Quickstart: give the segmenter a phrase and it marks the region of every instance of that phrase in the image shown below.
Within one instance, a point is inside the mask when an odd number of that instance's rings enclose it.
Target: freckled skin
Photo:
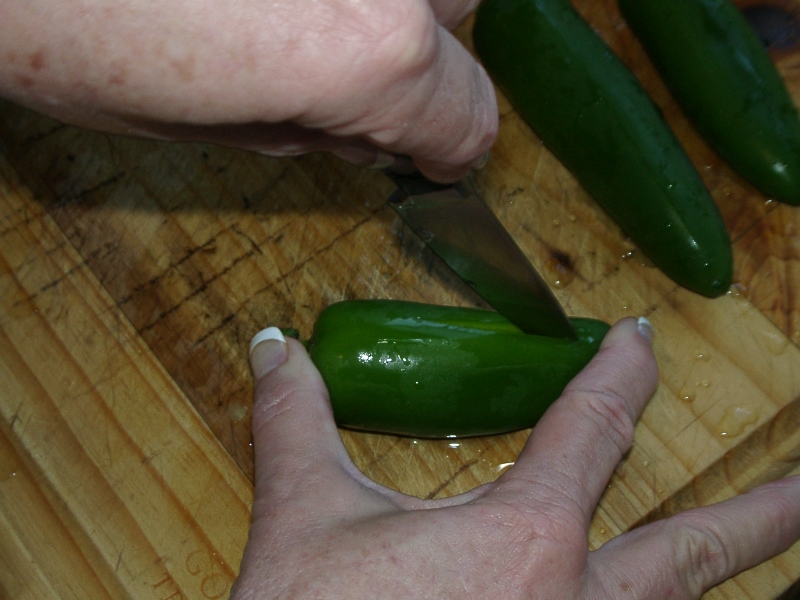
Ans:
[[[44,50],[40,49],[33,54],[30,59],[30,67],[34,72],[38,72],[42,70],[45,66]]]
[[[347,0],[215,2],[211,0],[111,2],[68,0],[64,2],[5,0],[0,6],[0,54],[15,58],[0,64],[0,95],[74,124],[120,133],[220,142],[282,156],[327,149],[353,160],[374,161],[379,151],[412,155],[422,171],[435,179],[450,181],[465,175],[474,160],[486,153],[497,132],[497,110],[493,87],[484,71],[449,31],[473,8],[476,0],[450,5],[443,1],[411,0],[407,2],[351,2]],[[259,137],[233,135],[225,126],[260,124]]]
[[[23,74],[16,73],[14,76],[15,81],[23,88],[29,89],[34,87],[35,82],[33,78]]]

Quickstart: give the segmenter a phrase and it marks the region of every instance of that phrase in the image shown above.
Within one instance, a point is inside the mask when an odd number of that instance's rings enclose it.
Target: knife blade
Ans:
[[[484,202],[471,178],[466,178],[454,184],[440,184],[430,181],[414,169],[406,167],[402,171],[394,166],[384,171],[399,188],[389,197],[389,204],[418,236],[454,271],[495,309],[526,333],[576,339],[578,335],[555,296],[498,218]]]

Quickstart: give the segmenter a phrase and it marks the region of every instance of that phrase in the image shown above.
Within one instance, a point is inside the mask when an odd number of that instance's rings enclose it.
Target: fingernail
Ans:
[[[645,317],[643,316],[638,318],[637,323],[637,328],[640,334],[652,345],[654,334],[654,329],[650,321]]]
[[[284,335],[278,327],[269,327],[255,334],[251,342],[249,354],[252,372],[255,379],[259,379],[284,363],[287,358],[287,347]]]
[[[487,164],[489,157],[489,150],[481,156],[476,159],[471,163],[471,167],[475,170],[479,170],[483,168]]]
[[[373,169],[383,169],[393,165],[396,161],[396,157],[390,153],[378,149],[359,147],[351,147],[347,147],[339,148],[332,151],[333,154],[346,161],[357,166]]]
[[[396,157],[390,153],[382,152],[378,152],[375,157],[374,162],[370,165],[368,165],[368,168],[375,169],[383,169],[392,166],[396,161]]]

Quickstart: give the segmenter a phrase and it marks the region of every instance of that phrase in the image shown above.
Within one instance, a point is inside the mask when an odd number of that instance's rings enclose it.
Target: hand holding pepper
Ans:
[[[322,380],[299,342],[270,340],[255,345],[251,360],[257,384],[253,418],[256,476],[253,521],[238,580],[231,597],[235,600],[262,598],[543,598],[694,598],[713,585],[788,548],[800,535],[800,476],[777,481],[720,504],[692,510],[618,536],[594,552],[587,552],[587,531],[593,511],[615,467],[631,444],[634,424],[658,383],[648,324],[637,327],[636,319],[624,319],[609,331],[596,357],[573,381],[536,426],[515,465],[493,482],[451,499],[425,501],[393,492],[367,479],[352,464],[335,427]]]
[[[4,0],[0,5],[0,95],[73,124],[114,132],[179,140],[211,141],[278,155],[293,155],[326,149],[355,162],[385,166],[392,153],[410,154],[425,175],[443,181],[459,179],[488,150],[496,134],[498,118],[494,90],[485,72],[449,31],[474,8],[478,0],[427,0],[354,2],[347,0],[298,1],[294,0],[219,2],[204,0],[188,2],[101,2],[70,0],[66,2]]]

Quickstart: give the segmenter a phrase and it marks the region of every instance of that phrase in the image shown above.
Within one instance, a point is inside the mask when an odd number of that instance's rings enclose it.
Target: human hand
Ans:
[[[256,383],[253,425],[256,471],[253,523],[232,600],[272,598],[533,598],[552,599],[611,598],[696,598],[709,587],[784,550],[800,537],[800,476],[777,481],[720,504],[691,510],[620,535],[592,553],[587,550],[587,533],[593,511],[613,471],[632,442],[634,423],[657,385],[657,370],[646,325],[639,329],[636,319],[624,319],[610,330],[595,358],[575,379],[535,427],[517,462],[494,482],[452,498],[425,502],[387,489],[366,478],[351,462],[335,427],[324,383],[301,345],[294,340],[259,342],[250,356]]]
[[[478,0],[426,0],[355,2],[350,0],[214,2],[210,0],[111,2],[4,0],[0,5],[0,95],[74,124],[115,132],[174,139],[219,142],[276,155],[291,155],[326,149],[355,162],[385,166],[390,153],[410,155],[424,174],[444,182],[460,178],[490,148],[497,131],[497,109],[493,87],[484,71],[449,31],[476,6]]]

